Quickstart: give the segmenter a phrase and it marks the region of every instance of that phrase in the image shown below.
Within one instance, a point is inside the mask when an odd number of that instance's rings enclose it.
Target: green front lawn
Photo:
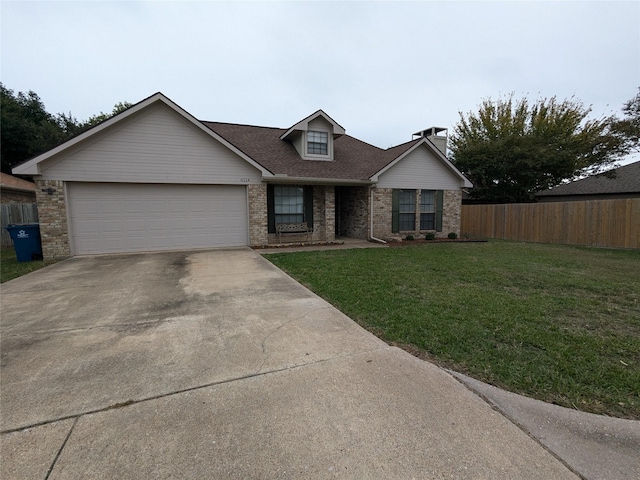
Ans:
[[[0,283],[19,277],[25,274],[43,267],[47,264],[43,261],[17,262],[15,252],[13,248],[3,248],[0,251]]]
[[[420,357],[511,391],[579,410],[640,420],[640,251],[630,251],[494,241],[489,243],[449,243],[406,246],[393,248],[270,254],[267,258],[385,341],[402,347]]]

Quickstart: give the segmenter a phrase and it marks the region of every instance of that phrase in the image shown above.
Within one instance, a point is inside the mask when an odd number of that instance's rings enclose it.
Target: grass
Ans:
[[[48,264],[43,261],[17,262],[16,256],[13,248],[2,248],[0,251],[0,283],[8,281],[44,267],[44,266]]]
[[[395,248],[271,254],[267,258],[385,341],[402,347],[418,356],[513,392],[579,410],[625,418],[640,419],[640,251],[629,251],[495,241],[488,243],[450,243],[418,245]]]

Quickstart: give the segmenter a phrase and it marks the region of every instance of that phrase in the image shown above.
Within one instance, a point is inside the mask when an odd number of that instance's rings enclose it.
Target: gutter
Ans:
[[[368,179],[364,180],[352,179],[327,178],[305,177],[290,177],[285,174],[276,174],[273,176],[263,178],[263,181],[270,183],[277,183],[281,184],[286,183],[293,183],[311,185],[372,185],[376,183]]]

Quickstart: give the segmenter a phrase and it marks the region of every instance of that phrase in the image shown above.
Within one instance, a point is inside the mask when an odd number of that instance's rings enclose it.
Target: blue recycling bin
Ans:
[[[43,258],[42,253],[41,239],[40,235],[39,224],[36,223],[32,224],[11,224],[6,227],[13,241],[17,259],[18,262],[26,262],[34,260],[40,260]]]

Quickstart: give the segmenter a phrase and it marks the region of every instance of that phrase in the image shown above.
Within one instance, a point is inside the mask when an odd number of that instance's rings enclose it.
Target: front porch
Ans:
[[[297,244],[295,245],[334,244],[337,238],[350,238],[367,241],[368,237],[369,202],[368,204],[369,186],[299,185],[262,184],[249,186],[249,215],[250,247],[260,247]],[[281,228],[282,224],[292,228]],[[281,235],[282,231],[287,231],[287,235]]]

